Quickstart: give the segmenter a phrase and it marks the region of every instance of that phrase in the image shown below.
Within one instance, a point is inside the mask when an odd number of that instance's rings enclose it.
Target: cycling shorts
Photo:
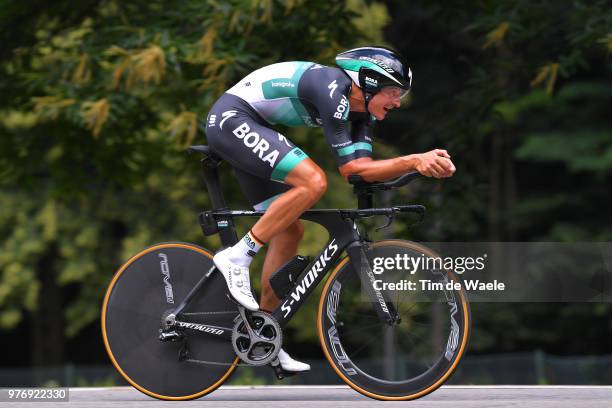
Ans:
[[[209,145],[213,152],[222,158],[234,167],[237,178],[247,198],[256,210],[265,210],[278,196],[292,187],[283,182],[287,175],[295,166],[308,157],[305,153],[279,132],[269,128],[269,124],[246,102],[239,97],[226,93],[217,100],[208,115],[205,130]]]

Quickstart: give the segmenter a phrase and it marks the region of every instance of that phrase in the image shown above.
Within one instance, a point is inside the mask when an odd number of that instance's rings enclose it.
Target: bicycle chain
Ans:
[[[216,312],[185,312],[180,314],[180,315],[189,316],[208,315],[227,314],[228,314],[232,313],[237,314],[237,311],[218,311]]]
[[[235,365],[233,364],[235,363],[227,363],[208,361],[204,360],[190,359],[185,359],[184,362],[200,364],[205,365],[229,366]],[[238,367],[238,366],[247,367],[254,367],[253,365],[244,363],[238,363],[234,364]]]

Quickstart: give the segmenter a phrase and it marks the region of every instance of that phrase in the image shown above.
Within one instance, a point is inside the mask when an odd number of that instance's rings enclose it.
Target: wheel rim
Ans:
[[[127,270],[137,267],[137,264],[147,257],[155,256],[159,251],[169,254],[173,251],[185,251],[198,257],[205,256],[209,262],[213,256],[202,248],[190,244],[170,243],[157,245],[146,249],[131,258],[120,268],[111,281],[103,302],[101,321],[104,344],[112,363],[125,380],[141,392],[156,398],[167,400],[184,400],[197,398],[214,390],[226,380],[235,368],[238,360],[233,354],[231,359],[227,360],[228,365],[221,370],[213,369],[217,374],[211,374],[215,379],[206,378],[203,382],[205,386],[192,385],[177,393],[159,384],[146,384],[138,370],[134,371],[133,367],[140,365],[151,364],[151,371],[159,370],[169,359],[178,361],[178,355],[181,345],[173,343],[160,343],[157,339],[159,323],[163,310],[154,310],[163,307],[159,304],[149,310],[132,310],[130,306],[121,304],[125,299],[126,295],[118,296],[128,277]],[[152,354],[139,355],[135,352],[130,354],[129,346],[121,343],[133,342],[135,338],[143,341],[139,347],[153,350]],[[127,324],[121,321],[121,313],[126,310],[134,314],[129,321],[134,323],[125,328],[132,335],[124,339],[119,328]],[[177,304],[183,295],[194,284],[188,283],[182,289],[179,284],[173,287]],[[188,363],[181,363],[196,377],[205,378],[208,371],[194,366],[187,366]],[[188,272],[186,266],[178,262],[172,266],[171,271],[177,275]],[[159,290],[164,291],[163,277],[157,272],[155,279],[156,285],[162,286]],[[127,299],[128,305],[135,305],[139,305],[137,301]],[[231,351],[231,345],[228,341],[227,346]],[[196,345],[196,349],[200,349],[202,345]]]
[[[423,366],[414,368],[414,374],[404,372],[394,376],[384,372],[390,366],[383,361],[378,361],[378,367],[374,367],[359,356],[359,344],[350,344],[350,334],[339,325],[346,316],[340,316],[340,311],[336,310],[338,315],[333,316],[337,324],[331,324],[330,311],[335,303],[337,309],[343,309],[339,302],[343,301],[339,276],[349,260],[345,257],[333,271],[324,288],[319,307],[318,329],[321,342],[326,357],[339,376],[349,385],[363,394],[377,399],[392,400],[414,399],[433,391],[443,383],[455,369],[466,348],[469,332],[469,306],[464,296],[457,300],[459,305],[458,311],[463,322],[457,341],[456,353],[446,365],[439,352],[433,360],[422,362]],[[371,248],[390,247],[398,247],[426,252],[427,248],[405,241],[388,240],[373,244]],[[372,310],[370,314],[360,315],[362,328],[367,328],[366,319],[371,317],[373,323],[369,330],[376,326],[387,325],[380,322]],[[379,347],[384,341],[383,336],[376,337],[373,335],[366,340]],[[358,315],[361,311],[353,307],[349,311]],[[402,375],[409,381],[398,381]],[[354,337],[366,337],[357,333]],[[400,326],[408,323],[403,320]],[[447,334],[442,333],[442,339]],[[396,366],[402,366],[395,361]],[[353,305],[360,303],[355,301]]]

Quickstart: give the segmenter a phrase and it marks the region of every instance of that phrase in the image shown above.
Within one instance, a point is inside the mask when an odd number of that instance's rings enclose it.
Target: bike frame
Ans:
[[[390,324],[398,323],[399,318],[393,304],[386,299],[382,292],[375,289],[373,283],[375,278],[366,255],[368,241],[360,235],[356,219],[379,215],[390,217],[396,214],[407,213],[422,213],[421,206],[415,205],[406,205],[386,208],[334,209],[322,209],[308,210],[301,215],[300,219],[314,222],[324,227],[329,235],[329,239],[321,251],[304,270],[296,280],[293,287],[284,297],[277,308],[271,313],[281,326],[285,325],[301,307],[317,286],[336,264],[342,253],[346,252],[354,269],[359,275],[380,319]],[[230,210],[226,207],[219,181],[217,168],[221,161],[208,154],[202,161],[205,181],[214,210],[200,213],[200,222],[205,234],[219,233],[223,247],[231,246],[238,242],[233,220],[234,217],[262,217],[265,211]],[[198,292],[204,288],[207,281],[217,270],[214,265],[196,284],[186,297],[172,313],[177,318]],[[232,328],[219,327],[206,325],[215,335],[230,338]],[[372,196],[359,197],[359,206],[371,207]],[[223,329],[223,334],[217,331]]]

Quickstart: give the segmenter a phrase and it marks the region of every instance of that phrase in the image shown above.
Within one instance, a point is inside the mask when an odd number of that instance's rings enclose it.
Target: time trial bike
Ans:
[[[387,216],[387,227],[397,216],[413,214],[423,218],[426,208],[420,205],[373,206],[374,196],[379,192],[403,186],[417,177],[419,173],[410,173],[388,182],[367,183],[357,176],[349,176],[358,200],[357,209],[314,209],[304,212],[299,218],[319,224],[327,230],[329,237],[319,254],[312,258],[296,256],[277,271],[269,282],[281,301],[272,313],[245,310],[229,296],[225,281],[214,265],[212,251],[191,243],[173,242],[156,244],[143,250],[126,261],[112,278],[103,301],[101,319],[103,340],[111,362],[128,383],[147,395],[164,400],[189,400],[208,394],[225,382],[238,365],[271,366],[280,380],[286,376],[276,358],[283,341],[283,329],[315,289],[326,278],[318,306],[317,329],[324,355],[337,375],[351,387],[364,395],[381,400],[404,400],[422,397],[440,387],[455,370],[466,349],[470,332],[471,314],[465,291],[447,283],[460,281],[455,271],[440,268],[420,271],[429,281],[441,283],[438,289],[414,296],[414,292],[381,288],[381,277],[391,280],[405,277],[406,271],[399,268],[378,275],[372,266],[377,258],[438,257],[433,251],[415,242],[389,239],[373,242],[361,231],[358,221],[373,216]],[[188,151],[202,154],[204,180],[214,209],[199,214],[199,221],[205,235],[219,234],[222,246],[227,247],[237,243],[234,217],[261,217],[263,211],[231,210],[226,207],[219,180],[218,168],[222,161],[206,146],[191,146]]]

